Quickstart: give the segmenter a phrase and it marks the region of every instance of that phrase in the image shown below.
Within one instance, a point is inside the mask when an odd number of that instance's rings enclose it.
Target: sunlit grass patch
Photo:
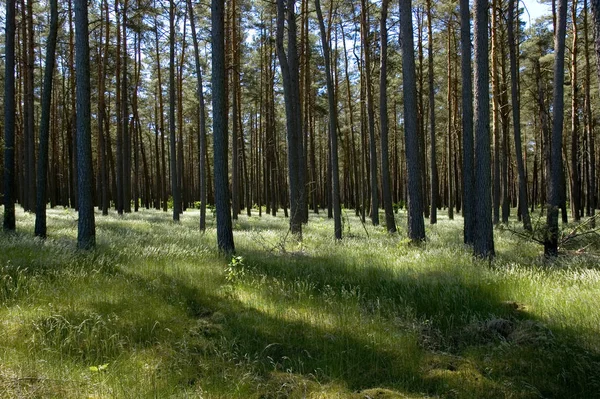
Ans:
[[[124,215],[97,216],[97,249],[87,252],[75,249],[77,214],[67,209],[48,210],[49,239],[32,238],[34,215],[18,212],[17,234],[0,233],[0,397],[135,397],[272,398],[571,397],[593,397],[600,389],[600,312],[595,301],[600,288],[600,270],[589,253],[564,257],[550,265],[540,254],[542,249],[505,229],[495,230],[497,258],[491,263],[473,259],[470,249],[463,244],[462,219],[450,220],[442,214],[437,225],[427,225],[427,241],[417,246],[406,239],[404,211],[397,213],[399,232],[390,236],[382,226],[362,225],[352,210],[344,213],[344,240],[333,239],[333,223],[323,214],[311,214],[301,243],[288,233],[289,220],[281,216],[242,216],[233,224],[237,255],[229,260],[217,252],[214,215],[209,214],[207,232],[198,232],[198,211],[186,211],[178,224],[171,221],[171,214],[150,210]]]

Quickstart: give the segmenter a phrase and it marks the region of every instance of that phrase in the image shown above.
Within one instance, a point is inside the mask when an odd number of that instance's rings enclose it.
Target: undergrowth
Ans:
[[[504,229],[494,232],[498,256],[491,264],[475,260],[462,242],[462,219],[451,221],[442,217],[437,225],[427,227],[428,240],[418,247],[410,244],[403,231],[389,236],[383,227],[363,226],[350,210],[345,212],[343,241],[333,239],[333,223],[322,215],[311,215],[300,243],[287,233],[287,218],[241,216],[234,224],[237,255],[228,259],[217,254],[214,218],[209,217],[209,228],[203,235],[197,231],[198,211],[185,212],[180,223],[173,223],[167,213],[149,210],[123,216],[97,216],[97,249],[86,253],[76,250],[76,215],[72,210],[48,210],[48,240],[32,238],[34,215],[18,212],[18,230],[15,234],[0,233],[0,397],[47,398],[415,398],[434,397],[479,398],[598,397],[600,390],[600,311],[596,303],[600,285],[599,259],[592,254],[572,252],[550,263],[541,256],[541,248]],[[400,227],[407,221],[405,213],[396,214]],[[598,249],[598,241],[587,246]]]

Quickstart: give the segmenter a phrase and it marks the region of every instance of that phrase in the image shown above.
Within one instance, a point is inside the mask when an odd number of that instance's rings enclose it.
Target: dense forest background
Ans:
[[[95,0],[87,2],[87,21],[77,20],[77,1],[4,1],[7,11],[1,15],[6,56],[0,59],[4,87],[15,89],[3,96],[4,117],[0,117],[1,130],[15,135],[2,141],[4,204],[14,199],[26,210],[44,217],[46,205],[80,208],[78,185],[90,186],[91,202],[106,214],[113,207],[120,215],[144,208],[172,209],[175,221],[187,208],[202,208],[200,226],[204,230],[206,207],[216,203],[219,223],[244,213],[289,215],[292,232],[300,235],[309,212],[326,212],[336,220],[335,236],[341,238],[340,208],[352,209],[364,220],[379,225],[379,208],[384,209],[386,230],[395,231],[394,211],[409,206],[409,236],[416,241],[424,238],[421,214],[435,224],[437,212],[465,215],[465,241],[474,243],[477,254],[492,257],[491,224],[507,223],[511,212],[516,212],[527,230],[532,230],[531,214],[550,209],[546,236],[556,236],[552,214],[561,208],[563,221],[595,215],[599,187],[597,142],[599,106],[592,14],[587,0],[553,2],[551,15],[532,21],[520,3],[510,0],[468,3],[419,1],[399,3],[337,0],[257,2],[235,0],[206,2],[141,0]],[[79,92],[79,76],[89,76],[89,144],[77,119],[86,111]],[[84,41],[89,43],[89,69],[77,55]],[[88,154],[77,149],[87,144],[91,150],[88,167],[77,167]],[[10,53],[9,22],[13,23],[14,54]],[[77,26],[90,29],[79,42]],[[218,198],[223,199],[227,212],[219,214]],[[233,250],[233,238],[227,245],[219,238],[222,249]],[[45,236],[45,228],[36,226],[36,234]],[[555,250],[545,237],[547,254]]]

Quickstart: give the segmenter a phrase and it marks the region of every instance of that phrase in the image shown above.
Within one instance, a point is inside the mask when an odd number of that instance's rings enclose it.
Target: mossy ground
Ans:
[[[213,216],[204,235],[197,232],[198,212],[186,212],[178,225],[170,221],[170,214],[149,210],[123,216],[97,216],[97,248],[89,252],[76,251],[77,215],[72,210],[48,210],[49,239],[33,239],[34,215],[17,212],[18,230],[15,234],[0,233],[0,397],[47,398],[412,398],[435,397],[479,398],[600,397],[600,307],[596,304],[600,288],[599,258],[590,254],[570,254],[550,263],[540,256],[541,248],[502,229],[494,232],[498,257],[491,263],[473,259],[470,250],[462,244],[462,219],[441,221],[427,228],[428,241],[419,246],[411,245],[404,234],[405,214],[396,215],[401,232],[390,237],[383,227],[362,226],[351,210],[344,213],[344,240],[333,240],[333,223],[323,215],[311,215],[301,244],[286,234],[288,221],[282,217],[241,216],[234,224],[237,257],[230,261],[217,253]],[[592,237],[587,251],[598,251],[600,243]]]

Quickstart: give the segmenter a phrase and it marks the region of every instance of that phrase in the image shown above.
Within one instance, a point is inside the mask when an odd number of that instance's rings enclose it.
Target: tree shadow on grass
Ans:
[[[199,321],[200,334],[218,342],[216,352],[226,353],[227,360],[239,367],[246,367],[257,375],[263,385],[274,379],[274,372],[284,372],[305,377],[322,384],[334,383],[343,385],[351,393],[375,387],[382,387],[402,392],[437,394],[447,397],[535,397],[542,392],[545,396],[588,397],[595,385],[585,382],[594,371],[590,366],[592,359],[585,359],[586,366],[578,368],[579,376],[561,366],[561,361],[574,361],[576,356],[570,353],[571,346],[565,346],[565,350],[556,350],[546,345],[541,338],[529,339],[510,335],[515,331],[522,331],[521,323],[532,322],[503,303],[490,288],[455,283],[452,291],[445,291],[438,280],[447,280],[450,276],[423,274],[419,283],[416,277],[396,276],[388,277],[395,289],[381,288],[379,294],[406,293],[406,287],[417,285],[421,287],[407,293],[426,297],[435,291],[432,305],[425,307],[426,298],[401,298],[399,304],[413,306],[415,317],[433,320],[432,330],[415,330],[391,321],[385,333],[396,338],[386,342],[376,340],[377,331],[365,334],[365,326],[346,326],[342,324],[313,323],[308,319],[290,317],[295,301],[271,292],[271,301],[281,301],[284,310],[267,313],[239,300],[233,295],[214,295],[201,291],[188,282],[162,273],[155,277],[161,281],[155,294],[174,304],[183,304],[189,317]],[[469,323],[450,316],[448,324],[439,328],[440,316],[449,309],[453,312],[465,311],[478,321]],[[502,319],[514,326],[509,333],[501,329],[502,322],[492,323]],[[455,304],[454,290],[462,292],[463,304]],[[331,286],[332,280],[316,283],[323,287]],[[346,276],[363,281],[366,276]],[[313,295],[323,295],[315,286]],[[538,377],[530,380],[532,368]],[[556,383],[556,378],[562,378],[562,384]],[[181,356],[194,356],[189,353]]]
[[[222,389],[224,397],[289,397],[300,394],[292,389],[279,396],[272,394],[278,384],[290,384],[281,378],[281,373],[307,383],[310,390],[333,384],[345,391],[348,397],[371,388],[384,388],[400,393],[440,395],[444,397],[593,397],[598,391],[598,354],[558,338],[575,332],[550,330],[529,314],[502,301],[500,285],[481,283],[451,271],[397,271],[379,267],[376,261],[366,266],[344,265],[338,259],[282,256],[265,258],[258,252],[247,254],[243,270],[218,291],[209,291],[182,276],[173,276],[167,271],[139,273],[134,269],[117,271],[133,289],[177,312],[171,317],[165,315],[165,309],[144,309],[145,317],[126,318],[131,304],[126,300],[108,303],[99,298],[89,304],[90,311],[76,311],[36,320],[40,333],[49,334],[43,344],[84,366],[113,360],[143,349],[162,348],[164,381],[183,388],[198,385],[210,393],[210,380]],[[253,290],[270,304],[279,304],[275,310],[267,311],[238,295],[245,290]],[[361,314],[346,318],[351,323],[374,323],[366,325],[348,325],[334,314],[347,302],[356,306],[348,311]],[[232,376],[251,375],[239,388],[226,379]],[[317,320],[320,315],[330,316],[333,321]]]

